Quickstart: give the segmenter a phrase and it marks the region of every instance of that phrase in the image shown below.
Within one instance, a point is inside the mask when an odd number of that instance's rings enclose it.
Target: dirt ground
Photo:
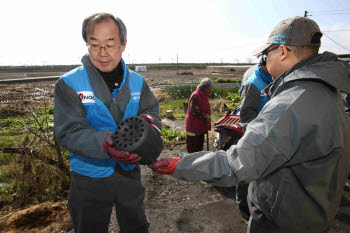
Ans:
[[[196,182],[192,183],[178,180],[169,175],[158,175],[145,166],[141,166],[142,180],[146,190],[145,203],[146,214],[151,224],[149,229],[150,233],[184,232],[189,233],[237,233],[246,232],[247,223],[240,215],[238,208],[234,200],[235,192],[234,188],[216,188],[203,182]],[[67,208],[67,201],[63,200],[59,202],[48,202],[33,206],[26,209],[13,211],[5,216],[0,217],[0,232],[42,232],[46,233],[53,232],[71,232],[72,225]],[[44,100],[52,106],[52,92],[55,81],[46,81],[27,84],[0,84],[0,101],[5,101],[5,95],[11,96],[10,99],[16,100],[15,96],[22,92],[26,93],[20,101],[0,104],[0,111],[1,117],[12,117],[25,112],[25,103],[34,103],[38,104]],[[151,87],[158,90],[160,97],[162,86],[158,83],[198,80],[205,77],[216,77],[206,70],[191,70],[195,75],[176,75],[174,71],[151,71],[142,73]],[[329,232],[350,232],[350,181],[344,186],[344,192],[340,209]],[[182,152],[186,152],[185,144],[166,145],[159,158],[165,158],[175,156]],[[118,233],[119,229],[115,216],[115,212],[112,213],[109,233]],[[184,121],[163,119],[164,124],[182,127]],[[41,90],[52,90],[42,95],[28,95],[34,90],[39,91]],[[242,76],[244,69],[242,71],[232,72],[224,77]],[[214,132],[210,132],[210,149],[213,150]]]

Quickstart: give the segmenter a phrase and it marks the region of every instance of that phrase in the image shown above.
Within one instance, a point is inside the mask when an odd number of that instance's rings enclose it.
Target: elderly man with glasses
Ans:
[[[345,112],[340,92],[350,93],[349,65],[330,52],[318,53],[322,34],[315,21],[302,17],[293,17],[280,22],[272,31],[266,44],[259,48],[255,54],[262,54],[266,56],[267,68],[274,81],[263,90],[269,99],[258,116],[247,125],[243,127],[244,135],[238,142],[226,151],[210,152],[199,152],[186,155],[179,160],[173,157],[159,161],[151,166],[154,171],[163,174],[173,174],[176,178],[191,181],[203,180],[217,186],[232,186],[241,181],[249,182],[248,203],[251,216],[249,220],[248,232],[326,232],[338,211],[346,179],[349,173],[350,163],[350,122]],[[236,127],[237,134],[242,134],[242,127]]]
[[[82,26],[82,36],[88,47],[88,54],[82,58],[83,65],[63,75],[55,85],[54,108],[55,136],[59,144],[70,152],[71,183],[68,204],[69,211],[74,225],[75,233],[100,232],[108,232],[110,217],[113,205],[116,207],[116,214],[121,232],[148,232],[149,223],[145,215],[143,203],[145,191],[140,178],[140,169],[138,164],[141,159],[138,155],[116,150],[113,145],[111,136],[121,122],[127,118],[134,116],[141,116],[150,122],[153,127],[160,126],[159,104],[142,76],[127,69],[125,62],[122,58],[127,42],[127,33],[126,28],[122,20],[108,13],[100,13],[89,16],[85,19]]]

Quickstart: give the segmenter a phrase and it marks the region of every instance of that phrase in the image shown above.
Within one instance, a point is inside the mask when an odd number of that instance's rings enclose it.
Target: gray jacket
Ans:
[[[260,96],[261,94],[257,88],[253,83],[245,83],[247,84],[243,84],[239,91],[239,94],[241,98],[241,102],[240,107],[241,105],[240,115],[240,119],[242,123],[248,123],[252,121],[259,114],[260,102]]]
[[[97,131],[90,127],[89,123],[86,119],[86,114],[85,109],[77,93],[66,84],[64,80],[60,78],[55,85],[54,96],[54,112],[55,134],[57,143],[69,151],[86,157],[98,159],[106,159],[111,157],[104,151],[103,143],[106,136],[115,133],[108,130]],[[95,96],[103,102],[107,106],[117,125],[120,124],[131,96],[129,86],[129,76],[127,76],[125,84],[114,99],[111,93],[98,70],[92,64],[88,56],[83,56],[82,61],[83,65],[86,67]],[[145,81],[144,81],[140,99],[138,115],[145,114],[151,115],[155,120],[155,125],[160,126],[159,105],[157,100]],[[128,70],[123,72],[129,72]]]
[[[205,180],[213,185],[230,186],[234,185],[241,181],[250,181],[248,197],[252,202],[275,227],[274,232],[325,232],[338,211],[345,182],[349,173],[350,163],[350,122],[345,113],[339,90],[350,94],[350,81],[346,70],[349,65],[337,59],[337,55],[327,52],[305,59],[284,73],[264,90],[270,99],[256,118],[248,124],[244,135],[239,142],[226,151],[210,152],[199,152],[187,155],[178,162],[174,171],[174,176],[180,179],[191,181]]]

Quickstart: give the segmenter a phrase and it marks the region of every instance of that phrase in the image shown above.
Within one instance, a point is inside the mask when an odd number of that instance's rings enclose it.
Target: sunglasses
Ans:
[[[278,46],[276,47],[275,47],[269,50],[266,50],[261,53],[262,61],[265,65],[266,64],[268,53],[280,47]],[[286,48],[288,52],[291,52],[291,48],[290,50],[287,46]]]

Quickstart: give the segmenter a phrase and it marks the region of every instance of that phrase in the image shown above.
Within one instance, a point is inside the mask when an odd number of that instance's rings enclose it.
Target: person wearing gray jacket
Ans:
[[[118,18],[106,13],[98,13],[88,17],[83,21],[82,33],[84,40],[87,44],[89,54],[83,57],[81,66],[63,75],[56,83],[54,95],[54,112],[55,134],[58,144],[70,152],[70,176],[71,182],[68,203],[68,207],[76,233],[101,232],[107,232],[111,216],[112,206],[116,206],[116,214],[121,232],[133,233],[148,232],[149,223],[146,217],[143,204],[145,189],[141,182],[140,171],[138,164],[141,159],[138,155],[116,150],[113,145],[112,136],[118,125],[127,118],[134,116],[143,116],[153,127],[160,126],[159,107],[158,102],[142,76],[128,69],[122,57],[127,41],[125,24]]]
[[[340,91],[350,94],[350,80],[347,71],[349,65],[342,61],[334,54],[329,52],[318,54],[322,34],[315,21],[302,17],[293,17],[280,22],[271,33],[266,44],[258,49],[255,54],[260,53],[267,57],[267,68],[275,81],[263,89],[269,99],[258,116],[244,127],[245,131],[243,137],[226,151],[208,152],[198,152],[186,155],[179,159],[174,157],[161,160],[150,167],[156,172],[162,174],[173,174],[176,178],[193,182],[202,180],[217,186],[232,186],[241,181],[249,182],[248,202],[251,215],[248,226],[247,232],[326,232],[338,211],[346,179],[349,173],[350,163],[350,121],[345,113]]]
[[[239,93],[241,98],[240,111],[239,113],[241,122],[244,123],[248,123],[254,119],[259,113],[268,100],[266,96],[261,94],[261,92],[266,86],[272,82],[272,76],[268,73],[266,65],[266,61],[262,58],[260,58],[260,61],[256,68],[249,78],[243,82],[241,88],[239,89]]]
[[[243,84],[239,90],[239,92],[241,99],[240,110],[239,115],[242,123],[248,123],[252,121],[259,113],[268,100],[267,95],[262,95],[262,91],[266,86],[272,82],[272,78],[267,69],[266,64],[266,60],[262,57],[260,57],[259,64],[254,67],[256,67],[252,74],[246,80],[244,76],[245,81],[241,83]],[[248,183],[240,182],[236,187],[236,203],[238,204],[241,214],[244,219],[248,220],[250,216],[247,200],[248,188]]]

